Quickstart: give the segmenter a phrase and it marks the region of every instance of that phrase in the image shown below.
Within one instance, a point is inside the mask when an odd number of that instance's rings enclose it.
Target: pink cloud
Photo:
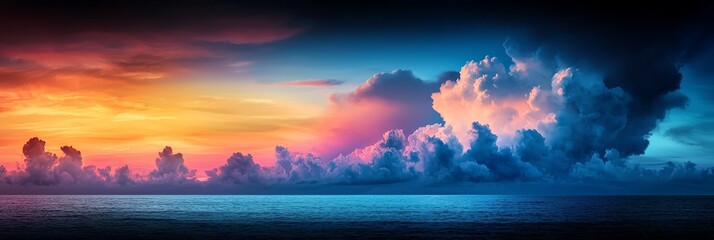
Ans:
[[[62,75],[93,77],[99,80],[141,81],[159,79],[181,72],[199,71],[222,66],[229,69],[236,60],[235,52],[230,52],[220,48],[224,44],[262,44],[282,40],[293,36],[303,31],[305,27],[289,25],[288,19],[277,17],[248,17],[236,18],[201,16],[188,24],[181,24],[146,26],[117,26],[107,23],[107,27],[88,24],[78,24],[70,26],[54,26],[49,19],[33,21],[25,24],[32,31],[21,31],[12,26],[0,24],[0,31],[7,32],[12,36],[1,41],[0,48],[0,85],[45,84]],[[168,18],[167,22],[175,21]]]
[[[340,154],[347,154],[358,148],[364,147],[379,140],[384,132],[394,129],[402,129],[406,132],[411,132],[424,125],[441,121],[437,113],[432,109],[430,96],[432,92],[438,90],[439,82],[426,82],[414,76],[410,71],[396,70],[392,72],[376,74],[352,92],[332,95],[330,107],[319,121],[317,132],[319,141],[314,146],[312,150],[324,158],[330,159]]]

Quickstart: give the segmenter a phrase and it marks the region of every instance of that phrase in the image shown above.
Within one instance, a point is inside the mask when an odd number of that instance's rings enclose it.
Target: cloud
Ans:
[[[276,160],[276,177],[280,178],[284,177],[286,181],[301,183],[314,183],[323,179],[326,174],[326,167],[323,161],[319,158],[309,153],[308,154],[292,153],[286,148],[282,146],[276,146],[275,150]]]
[[[323,87],[340,85],[344,83],[344,81],[332,79],[307,79],[305,80],[298,80],[294,81],[282,82],[281,84],[285,85],[294,86],[304,86]]]
[[[164,79],[170,76],[180,74],[184,76],[189,73],[200,71],[216,72],[214,68],[231,69],[235,62],[249,62],[244,59],[237,58],[236,50],[226,50],[226,46],[269,43],[289,38],[303,31],[306,26],[292,23],[290,17],[274,13],[253,13],[235,14],[243,9],[222,9],[215,4],[204,4],[206,8],[212,8],[214,12],[205,12],[183,6],[153,6],[129,7],[123,4],[110,4],[105,8],[82,11],[86,6],[76,6],[72,4],[54,6],[66,14],[47,11],[31,3],[9,4],[1,10],[0,32],[8,36],[0,41],[0,86],[10,87],[37,85],[68,88],[68,79],[95,84],[111,84],[118,82],[142,83]],[[91,21],[84,19],[88,11],[99,15]],[[162,15],[147,9],[162,7]],[[185,16],[191,16],[189,21]]]
[[[702,169],[692,162],[669,162],[657,168],[640,167],[630,157],[644,153],[652,130],[665,118],[668,110],[686,105],[688,98],[678,91],[681,81],[680,66],[688,65],[701,72],[711,72],[708,62],[712,52],[709,7],[691,11],[701,5],[647,9],[608,8],[597,4],[584,8],[549,10],[549,6],[532,5],[522,9],[487,4],[489,11],[479,14],[454,14],[458,21],[488,22],[495,18],[507,30],[517,29],[505,44],[507,56],[497,58],[488,56],[468,62],[457,72],[447,72],[433,81],[424,81],[406,70],[376,74],[352,92],[332,95],[330,106],[321,122],[314,154],[293,152],[282,146],[275,147],[276,164],[270,168],[258,165],[250,154],[234,153],[224,164],[209,172],[208,182],[197,181],[181,155],[166,147],[155,161],[157,168],[147,174],[130,171],[128,164],[115,169],[85,166],[81,152],[71,146],[60,147],[61,157],[46,150],[44,141],[33,137],[23,147],[23,164],[16,169],[0,168],[3,186],[101,187],[130,190],[145,187],[155,192],[164,188],[207,189],[253,185],[263,187],[286,186],[292,189],[308,186],[336,185],[340,187],[360,185],[425,186],[478,183],[467,187],[475,190],[489,183],[597,183],[610,188],[640,184],[698,183],[709,187],[714,179],[714,168]],[[214,65],[244,69],[251,62],[229,56],[236,51],[236,45],[259,45],[283,40],[300,33],[305,28],[288,17],[259,9],[228,4],[218,4],[199,7],[145,3],[116,6],[112,3],[94,11],[68,3],[53,3],[41,9],[34,3],[14,3],[0,9],[0,87],[9,88],[30,85],[73,87],[120,82],[139,84],[166,78],[179,71],[208,70]],[[707,126],[692,124],[668,129],[666,135],[686,144],[709,146]],[[390,11],[382,11],[373,18],[379,27],[404,26]],[[311,80],[286,84],[319,86],[339,83],[327,80]],[[432,8],[415,5],[402,12],[430,13]],[[426,21],[422,19],[405,25],[422,27]],[[348,26],[364,28],[364,21],[355,21]],[[331,11],[327,16],[354,16]],[[325,9],[310,8],[321,16]],[[436,13],[430,20],[444,17]],[[405,8],[395,5],[387,8]]]
[[[7,174],[7,170],[4,166],[0,166],[0,179],[5,179],[5,175]],[[0,184],[4,183],[6,181],[0,181]]]
[[[542,182],[549,183],[591,183],[610,184],[614,182],[647,183],[685,182],[689,184],[710,184],[714,179],[714,169],[699,169],[692,162],[680,163],[669,162],[659,169],[646,169],[632,164],[615,149],[607,149],[603,155],[595,152],[586,160],[573,162],[564,159],[562,150],[546,144],[545,138],[534,129],[518,130],[513,147],[500,147],[496,144],[498,136],[491,132],[488,125],[472,123],[469,145],[466,151],[449,127],[439,124],[423,126],[407,137],[400,129],[384,132],[382,139],[369,146],[329,160],[323,160],[309,153],[305,154],[291,152],[285,147],[277,146],[275,150],[276,164],[271,167],[262,167],[254,162],[251,154],[234,153],[224,165],[207,172],[209,178],[204,183],[194,178],[195,170],[189,170],[184,164],[183,155],[165,147],[156,160],[157,168],[146,175],[132,174],[129,167],[125,165],[116,169],[112,176],[110,167],[98,169],[93,166],[82,166],[81,152],[69,146],[61,147],[65,156],[59,157],[44,150],[44,141],[37,138],[30,139],[22,149],[26,156],[26,168],[7,172],[4,167],[0,168],[0,175],[5,185],[71,185],[75,189],[105,189],[99,191],[130,193],[134,192],[149,193],[160,191],[165,192],[185,193],[193,191],[208,192],[237,191],[230,186],[258,186],[252,190],[275,187],[281,191],[296,190],[307,184],[315,187],[394,184],[401,182],[415,182],[417,187],[444,186],[467,182],[482,183]],[[566,166],[567,173],[559,175],[552,174],[561,171],[562,166]]]
[[[624,86],[609,86],[608,78],[603,77],[602,70],[595,70],[584,64],[582,69],[569,66],[567,60],[553,61],[544,56],[541,49],[527,53],[515,51],[512,41],[506,45],[512,65],[508,67],[497,58],[487,57],[479,61],[468,62],[462,69],[457,80],[448,81],[442,85],[440,91],[432,95],[435,110],[439,112],[447,125],[451,127],[462,145],[469,146],[471,129],[470,124],[475,121],[488,125],[497,137],[496,146],[518,146],[518,155],[525,157],[524,161],[531,162],[546,174],[556,177],[565,176],[575,162],[586,162],[594,154],[603,154],[609,150],[616,150],[624,157],[643,153],[648,143],[647,139],[655,127],[652,123],[663,119],[665,110],[683,106],[687,99],[673,87],[652,98],[626,90]],[[543,139],[538,151],[525,150],[518,142],[528,138]],[[635,101],[648,101],[659,107],[649,109],[647,113],[641,111],[639,103],[632,106]],[[641,122],[643,125],[633,126],[631,122]],[[506,166],[499,166],[504,168],[503,176],[507,175]],[[549,149],[549,154],[544,154],[544,149]],[[674,75],[672,81],[680,81]],[[524,132],[520,129],[533,129]],[[641,77],[627,75],[632,78]]]
[[[430,94],[438,90],[439,82],[428,82],[414,76],[411,71],[403,70],[396,70],[389,73],[381,73],[373,76],[353,91],[348,93],[335,94],[330,97],[331,105],[319,121],[318,136],[319,140],[314,146],[314,152],[324,158],[332,158],[340,154],[347,154],[356,148],[360,148],[378,140],[381,134],[392,129],[403,129],[409,133],[417,128],[429,124],[441,122],[440,116],[431,108]]]
[[[409,141],[408,149],[410,157],[418,160],[415,168],[423,173],[423,180],[428,184],[433,184],[457,182],[461,181],[482,182],[492,178],[491,174],[486,166],[479,164],[468,158],[463,157],[463,147],[453,134],[451,127],[444,127],[439,124],[433,124],[418,129],[408,137]]]
[[[319,157],[310,153],[292,152],[280,145],[275,148],[276,163],[270,167],[262,167],[254,162],[252,155],[236,152],[221,166],[207,172],[208,181],[197,181],[194,171],[184,165],[183,155],[166,146],[155,161],[157,168],[146,175],[133,174],[126,165],[112,172],[110,167],[81,166],[83,159],[80,151],[70,146],[61,147],[64,157],[45,151],[45,142],[33,137],[23,148],[25,168],[9,172],[3,169],[0,175],[8,185],[46,185],[103,186],[116,189],[126,188],[151,190],[158,186],[206,189],[228,189],[232,186],[281,186],[290,189],[298,186],[361,185],[379,185],[414,182],[424,186],[438,186],[465,183],[500,183],[529,182],[610,184],[614,182],[641,183],[676,183],[707,184],[714,179],[713,169],[699,169],[691,162],[679,163],[669,162],[658,169],[644,168],[628,161],[628,157],[638,153],[631,148],[649,135],[644,135],[632,144],[621,144],[634,137],[620,138],[625,134],[641,134],[628,131],[629,118],[653,115],[631,115],[632,103],[637,96],[618,86],[608,86],[605,78],[593,71],[566,66],[551,66],[539,57],[520,58],[512,57],[513,64],[508,67],[497,59],[488,56],[479,61],[468,62],[458,74],[446,73],[438,92],[432,94],[439,84],[424,81],[403,70],[378,74],[352,92],[331,96],[333,113],[325,124],[344,128],[350,131],[332,131],[318,142],[323,149],[334,150],[348,143],[341,151],[349,151],[334,157]],[[667,135],[684,139],[694,139],[694,128],[679,127],[667,130]],[[367,147],[351,149],[355,136],[366,136],[387,127],[379,139],[369,142],[369,138],[357,139]],[[658,101],[670,107],[677,107],[678,94],[664,94]],[[415,117],[436,115],[435,109],[444,117],[444,123],[434,123],[429,117],[410,122]],[[402,130],[390,130],[390,126],[404,126],[410,123],[416,128],[408,135]],[[423,110],[433,103],[434,109]]]
[[[25,170],[19,175],[20,179],[16,180],[23,184],[29,183],[39,185],[49,185],[57,183],[51,171],[53,167],[57,162],[57,155],[45,151],[45,142],[37,138],[31,138],[23,147],[23,154],[25,157]]]
[[[234,153],[225,164],[207,172],[208,181],[197,181],[194,171],[184,165],[183,155],[166,146],[155,161],[156,169],[147,174],[132,173],[127,165],[115,169],[84,166],[81,152],[70,146],[62,147],[63,157],[47,152],[43,141],[33,137],[23,148],[24,165],[16,170],[0,169],[3,186],[103,186],[116,189],[158,188],[213,189],[237,189],[241,187],[299,189],[335,186],[366,186],[370,187],[401,186],[407,182],[416,186],[467,186],[475,189],[488,183],[597,184],[610,188],[648,184],[684,187],[694,185],[709,189],[714,178],[714,168],[702,169],[692,162],[668,162],[656,168],[645,168],[632,161],[631,156],[643,154],[649,143],[648,138],[658,122],[664,120],[668,110],[686,105],[688,98],[678,91],[681,80],[679,66],[704,58],[698,52],[711,53],[708,32],[697,37],[681,33],[680,28],[688,23],[673,8],[674,17],[621,22],[622,18],[556,22],[533,21],[525,24],[526,31],[505,42],[506,58],[486,57],[468,62],[457,72],[447,72],[434,81],[424,81],[405,69],[376,74],[353,91],[331,96],[331,104],[319,125],[315,154],[292,152],[281,146],[275,147],[276,165],[268,167],[259,166],[250,154]],[[0,25],[7,33],[20,28],[32,30],[2,40],[3,68],[0,72],[6,79],[55,78],[72,74],[137,81],[161,78],[183,64],[215,54],[220,45],[261,44],[287,38],[299,32],[301,28],[268,19],[228,19],[198,13],[194,23],[174,24],[175,15],[162,15],[142,28],[133,20],[115,25],[110,19],[92,23],[78,23],[71,18],[62,22],[77,23],[56,31],[51,19],[63,17],[50,14],[28,27],[5,23]],[[686,125],[666,130],[667,135],[685,143],[706,146],[706,128],[696,125]],[[285,84],[319,86],[339,83],[327,80],[308,80]],[[646,16],[666,16],[656,11]],[[577,11],[562,13],[568,16],[578,15]],[[51,43],[42,39],[57,39]],[[15,84],[13,80],[1,84]],[[699,68],[706,65],[690,64]]]
[[[196,181],[195,174],[196,176],[196,170],[189,170],[184,164],[183,154],[179,153],[174,154],[171,147],[166,146],[162,151],[158,153],[159,157],[155,160],[157,168],[149,173],[148,180],[152,182],[163,183],[180,183]]]
[[[104,168],[99,168],[93,165],[83,166],[81,152],[70,146],[64,146],[59,149],[66,155],[59,158],[57,165],[53,167],[52,171],[55,177],[55,181],[61,184],[85,185],[87,184],[92,185],[103,184],[111,181],[112,176],[110,175],[111,167],[107,166]]]
[[[528,180],[535,177],[541,177],[536,175],[540,175],[531,164],[523,162],[514,155],[511,148],[499,148],[496,144],[497,136],[491,132],[488,125],[483,125],[474,121],[471,133],[474,136],[469,148],[464,156],[471,159],[477,163],[486,166],[495,179],[500,181],[507,180]]]
[[[250,183],[256,183],[260,181],[262,177],[261,174],[261,167],[253,161],[253,157],[249,154],[245,155],[239,152],[235,152],[229,159],[228,157],[226,164],[218,168],[208,171],[207,174],[209,177],[209,182],[229,183],[233,184]]]
[[[522,128],[538,128],[540,124],[545,124],[553,121],[553,113],[544,108],[539,108],[530,103],[526,97],[532,92],[541,91],[537,86],[544,85],[550,80],[540,76],[532,77],[536,74],[524,74],[534,67],[540,67],[532,64],[528,65],[523,61],[514,60],[519,64],[507,68],[498,58],[487,56],[479,61],[470,61],[462,67],[459,78],[446,81],[437,92],[432,95],[433,107],[454,130],[462,144],[466,145],[468,141],[468,133],[474,120],[493,126],[492,131],[503,138],[501,143],[508,143],[515,131]]]
[[[141,185],[159,185],[196,184],[195,170],[189,170],[183,163],[183,154],[174,152],[170,147],[166,147],[155,161],[157,168],[146,175],[134,174],[127,165],[119,167],[112,173],[110,166],[99,168],[93,165],[83,166],[83,158],[80,151],[70,146],[63,146],[59,149],[65,154],[59,158],[56,154],[45,151],[45,142],[36,137],[30,139],[23,147],[23,152],[25,159],[23,168],[8,172],[4,166],[1,168],[0,175],[4,182],[11,185],[34,186],[51,186],[55,185],[80,187],[103,187]]]
[[[372,145],[362,149],[358,149],[347,155],[340,155],[328,163],[328,174],[334,178],[337,183],[350,184],[382,184],[400,182],[410,180],[416,176],[416,171],[413,165],[416,160],[405,155],[406,139],[402,130],[392,130],[383,134],[383,139]]]
[[[65,155],[58,158],[56,154],[45,151],[45,142],[36,137],[31,139],[23,146],[24,164],[24,168],[8,172],[3,168],[3,177],[7,183],[11,184],[48,186],[53,185],[101,185],[111,180],[110,167],[98,168],[95,165],[83,166],[81,152],[70,146],[62,146],[60,149]]]
[[[129,168],[127,164],[116,169],[114,175],[113,179],[115,183],[120,185],[123,186],[134,184],[136,180],[135,179],[131,174],[131,170]]]
[[[425,97],[436,91],[440,82],[427,82],[414,76],[412,72],[408,70],[395,70],[389,73],[380,73],[374,75],[352,92],[345,94],[336,94],[332,96],[331,100],[338,102],[357,102],[375,98],[396,101],[400,101],[404,102],[412,100],[420,100],[424,101]]]
[[[694,146],[698,146],[708,148],[714,147],[714,140],[710,139],[710,137],[714,132],[714,123],[710,122],[703,122],[703,123],[684,125],[679,126],[668,129],[665,131],[664,135],[671,138],[676,141],[680,143]]]
[[[641,117],[660,118],[658,114],[633,115],[633,101],[643,97],[618,86],[609,86],[606,78],[597,71],[565,65],[549,65],[547,60],[536,54],[523,59],[513,55],[509,67],[492,57],[467,63],[458,74],[448,73],[438,82],[426,82],[403,70],[378,74],[352,92],[332,95],[332,107],[323,126],[330,130],[318,144],[322,149],[333,150],[336,157],[293,152],[282,146],[275,147],[276,163],[269,168],[258,165],[250,154],[234,153],[224,165],[207,172],[207,181],[196,180],[195,171],[184,165],[183,155],[166,146],[156,159],[156,169],[145,175],[133,174],[126,165],[112,172],[110,167],[83,166],[82,152],[70,146],[59,148],[65,154],[60,157],[45,150],[45,142],[36,138],[30,139],[23,148],[25,159],[24,168],[9,172],[3,168],[0,174],[6,185],[46,185],[102,186],[112,189],[142,189],[147,192],[162,186],[192,189],[229,189],[233,186],[282,187],[287,188],[367,185],[371,186],[412,182],[422,186],[439,186],[469,183],[586,183],[590,184],[643,183],[662,184],[666,183],[709,184],[714,180],[714,170],[697,168],[693,162],[668,162],[658,169],[644,168],[629,161],[629,157],[643,151],[648,134],[643,134],[640,127],[634,130],[628,127],[631,121],[642,121]],[[668,130],[666,135],[689,141],[698,136],[696,128],[684,126]],[[662,109],[677,107],[683,98],[674,90],[657,97]],[[389,128],[412,124],[415,129],[407,131]],[[380,139],[370,140],[369,135],[384,129]],[[434,123],[434,114],[442,114],[445,123]],[[367,147],[351,149],[355,145]]]
[[[683,14],[682,8],[665,14],[663,10],[643,13],[641,19],[667,19],[667,26],[655,27],[648,21],[618,21],[614,19],[602,19],[602,21],[564,23],[556,28],[541,26],[533,26],[533,33],[517,38],[522,40],[506,44],[509,54],[516,59],[537,58],[545,68],[557,68],[570,67],[586,74],[597,75],[598,80],[592,82],[603,85],[596,88],[622,91],[622,95],[628,98],[624,106],[623,126],[611,135],[619,141],[614,141],[605,146],[615,148],[623,155],[643,154],[649,144],[648,137],[659,121],[665,118],[667,110],[678,107],[684,107],[688,98],[678,91],[682,77],[678,69],[686,59],[681,57],[694,46],[690,41],[692,33],[696,35],[699,31],[682,31],[700,25],[695,19]]]

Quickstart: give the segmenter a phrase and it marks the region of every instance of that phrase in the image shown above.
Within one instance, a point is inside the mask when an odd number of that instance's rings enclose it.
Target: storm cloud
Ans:
[[[449,71],[434,81],[423,80],[407,69],[375,74],[351,92],[333,94],[324,117],[318,121],[320,128],[312,153],[292,152],[282,145],[275,148],[275,165],[261,167],[249,153],[235,152],[220,166],[207,172],[207,179],[199,180],[191,166],[186,166],[183,155],[166,146],[155,160],[156,168],[147,174],[134,173],[127,164],[116,169],[84,166],[81,152],[70,146],[60,147],[63,157],[47,151],[43,140],[32,138],[22,148],[24,164],[13,171],[0,167],[3,186],[98,186],[125,189],[148,186],[153,190],[167,187],[235,190],[243,186],[263,188],[302,189],[310,187],[354,186],[387,187],[408,183],[423,188],[458,185],[473,188],[489,183],[598,184],[606,187],[633,186],[640,184],[671,184],[696,185],[711,190],[714,168],[699,168],[695,162],[667,160],[657,166],[642,166],[632,157],[644,154],[653,131],[672,109],[686,107],[689,100],[680,90],[683,64],[705,71],[707,58],[701,55],[711,52],[711,30],[706,24],[712,15],[694,8],[617,9],[605,11],[600,5],[566,11],[543,11],[543,6],[497,17],[506,19],[503,28],[520,30],[504,42],[505,55],[479,56],[463,65],[458,72]],[[183,38],[185,31],[196,32],[195,25],[182,28],[149,25],[142,33],[165,28],[156,40],[189,51],[186,55],[201,56],[203,48],[185,48],[183,39],[211,43],[226,42],[234,45],[277,41],[297,34],[301,29],[278,23],[260,21],[275,30],[254,36],[231,31],[224,26],[245,23],[240,20],[222,22],[207,15],[201,15],[200,25],[216,25],[205,33]],[[0,72],[10,80],[19,74],[41,74],[29,48],[48,47],[42,41],[25,43],[26,35],[19,35],[5,42],[17,46],[0,48],[1,60],[15,70]],[[109,47],[98,44],[113,34],[123,33],[122,28],[97,35],[84,32],[93,25],[77,24],[77,31],[62,37],[58,48],[82,57],[91,57],[98,48],[101,60],[114,55]],[[703,135],[710,130],[707,126],[685,125],[667,130],[665,134],[687,144],[706,146],[711,144]],[[128,47],[118,56],[124,61],[113,65],[131,68],[131,56],[149,49],[132,47],[151,40],[133,32],[117,39],[119,45]],[[337,85],[337,81],[312,81],[294,83],[298,85]],[[498,14],[484,12],[470,21],[479,21]],[[74,40],[90,44],[87,48],[72,48]],[[0,24],[1,29],[13,28],[12,24]],[[502,5],[498,10],[514,10]],[[139,61],[140,66],[153,65]]]
[[[188,186],[209,189],[216,188],[229,189],[233,186],[288,186],[387,185],[411,181],[422,187],[470,183],[515,183],[543,182],[552,184],[565,183],[593,183],[610,184],[614,182],[645,183],[683,182],[708,184],[714,179],[712,169],[699,169],[694,162],[668,162],[659,168],[643,168],[628,158],[643,151],[652,128],[644,130],[643,126],[637,126],[637,132],[628,125],[633,121],[657,121],[664,117],[655,112],[682,106],[668,101],[681,102],[685,98],[674,88],[658,97],[661,107],[645,115],[633,115],[633,102],[641,96],[621,86],[608,86],[607,79],[597,72],[565,65],[550,66],[538,58],[520,59],[514,56],[509,67],[495,58],[487,56],[481,60],[466,63],[457,77],[452,74],[440,87],[439,91],[432,94],[427,84],[406,70],[376,75],[352,93],[332,96],[341,105],[375,99],[396,101],[432,96],[435,111],[444,117],[444,122],[419,127],[407,134],[401,129],[387,130],[378,141],[333,158],[322,158],[310,153],[292,152],[282,145],[275,148],[275,164],[266,168],[254,162],[252,155],[238,152],[229,157],[224,165],[206,172],[208,179],[202,182],[196,178],[196,172],[184,164],[183,155],[166,146],[155,160],[156,168],[145,175],[133,174],[127,165],[114,170],[82,165],[83,159],[80,151],[70,146],[60,147],[64,155],[60,157],[45,150],[45,142],[33,137],[23,147],[25,167],[14,171],[3,170],[0,175],[7,185],[53,185],[66,184],[121,187],[142,186]],[[481,112],[463,118],[453,118],[459,109]],[[671,135],[687,136],[688,130],[676,128],[667,132]],[[399,93],[398,89],[409,84],[419,93]],[[499,126],[495,132],[491,126]],[[622,141],[636,141],[629,144]],[[468,126],[463,125],[470,119]]]

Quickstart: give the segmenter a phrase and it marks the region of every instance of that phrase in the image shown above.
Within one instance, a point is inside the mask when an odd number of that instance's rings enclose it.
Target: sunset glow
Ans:
[[[711,73],[705,65],[711,54],[710,34],[689,29],[705,29],[704,13],[688,8],[665,14],[658,11],[642,12],[643,18],[662,22],[631,21],[567,11],[573,22],[550,22],[552,10],[539,7],[517,14],[504,5],[485,5],[476,15],[469,11],[458,14],[433,13],[428,5],[385,6],[385,11],[367,5],[333,6],[339,10],[322,10],[298,4],[278,6],[218,2],[195,8],[185,5],[112,3],[105,6],[16,4],[0,11],[0,164],[0,188],[13,192],[48,191],[34,186],[51,186],[58,191],[149,193],[156,191],[248,192],[276,188],[275,192],[298,191],[303,187],[372,186],[406,183],[422,186],[526,182],[566,184],[588,182],[607,187],[610,181],[667,183],[682,180],[707,183],[714,176],[708,107]],[[403,11],[410,19],[393,15]]]

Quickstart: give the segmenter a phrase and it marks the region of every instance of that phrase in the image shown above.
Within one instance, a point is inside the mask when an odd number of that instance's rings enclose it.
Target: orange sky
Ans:
[[[254,154],[258,163],[272,165],[275,145],[280,144],[299,149],[306,140],[312,138],[310,130],[325,104],[330,91],[323,89],[296,91],[297,86],[262,83],[241,72],[254,63],[205,45],[216,43],[245,44],[259,44],[286,39],[302,31],[300,26],[286,26],[281,19],[247,17],[227,20],[207,18],[200,29],[191,24],[149,32],[133,31],[127,32],[120,29],[85,29],[75,32],[57,34],[47,29],[34,32],[18,32],[14,37],[33,41],[10,41],[0,49],[0,164],[12,169],[23,162],[22,146],[30,137],[39,137],[47,142],[48,151],[58,153],[60,146],[71,145],[83,152],[86,165],[91,164],[116,167],[127,164],[139,172],[147,172],[154,168],[155,155],[165,146],[171,146],[178,152],[183,152],[188,166],[199,170],[199,177],[205,170],[221,165],[230,154],[237,151]]]
[[[48,142],[48,151],[59,152],[59,146],[71,145],[83,152],[87,164],[119,166],[127,163],[139,171],[148,171],[154,167],[154,159],[163,146],[171,146],[185,155],[188,166],[202,170],[218,166],[233,152],[239,151],[254,154],[258,162],[264,165],[272,165],[274,148],[277,143],[299,149],[302,143],[312,138],[310,134],[315,119],[321,112],[322,106],[302,100],[299,94],[287,95],[275,90],[282,87],[287,90],[294,87],[259,84],[247,82],[231,84],[202,85],[165,79],[146,84],[138,89],[123,83],[111,85],[108,89],[83,87],[64,89],[45,86],[30,86],[7,89],[0,96],[3,100],[1,107],[0,164],[11,168],[22,161],[21,148],[26,140],[36,136]],[[103,80],[78,77],[66,79],[83,86]]]

